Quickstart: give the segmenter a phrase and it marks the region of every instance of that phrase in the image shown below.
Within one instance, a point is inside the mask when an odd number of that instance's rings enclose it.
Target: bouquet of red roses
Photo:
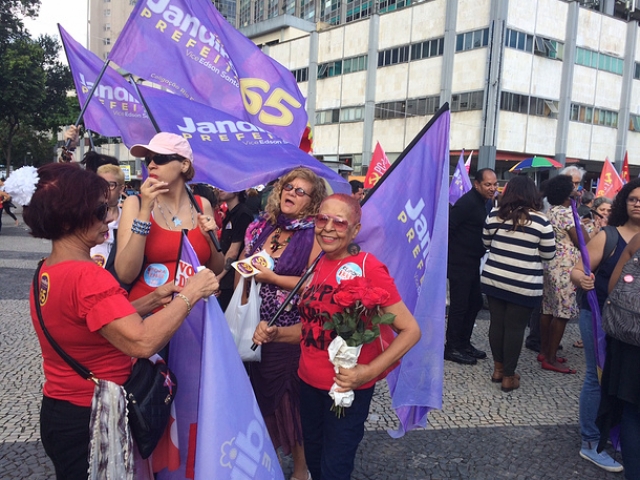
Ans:
[[[334,314],[324,324],[323,329],[328,330],[334,330],[338,336],[331,342],[328,348],[329,358],[338,373],[339,367],[350,368],[355,367],[363,344],[372,342],[380,336],[380,324],[392,324],[395,318],[394,314],[382,312],[381,305],[389,299],[389,293],[385,290],[374,286],[370,280],[362,277],[356,277],[349,280],[343,280],[333,294],[333,301],[342,308],[342,311]],[[354,398],[354,391],[342,392],[334,391],[339,387],[334,382],[329,393],[334,400],[332,408],[340,418],[343,414],[345,408],[351,406]]]

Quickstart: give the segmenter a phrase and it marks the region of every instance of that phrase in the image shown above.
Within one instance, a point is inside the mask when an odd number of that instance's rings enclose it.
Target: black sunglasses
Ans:
[[[164,165],[169,163],[172,161],[182,161],[183,157],[173,154],[163,155],[165,154],[157,154],[145,157],[145,165],[148,167],[152,161],[157,165]]]
[[[94,210],[94,214],[99,221],[104,222],[106,219],[108,214],[109,208],[109,207],[108,203],[102,203]]]

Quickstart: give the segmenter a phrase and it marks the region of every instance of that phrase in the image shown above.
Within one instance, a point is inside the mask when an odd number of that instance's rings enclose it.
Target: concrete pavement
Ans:
[[[579,338],[578,324],[570,322],[563,343],[565,347],[563,354],[578,371],[578,375],[565,375],[541,370],[532,352],[524,348],[518,370],[522,377],[520,389],[507,394],[489,380],[493,364],[490,358],[473,366],[464,366],[445,361],[445,378],[442,410],[430,412],[428,428],[410,432],[398,440],[391,439],[385,430],[398,426],[392,410],[385,381],[378,385],[366,427],[365,436],[357,455],[353,478],[359,480],[426,479],[622,479],[624,475],[605,472],[579,457],[578,399],[584,371],[583,351],[570,346]],[[28,291],[37,260],[49,252],[49,242],[31,238],[22,225],[17,228],[5,214],[0,240],[0,382],[3,387],[0,391],[0,479],[55,479],[52,467],[41,446],[38,425],[42,380],[40,350],[29,318]],[[472,340],[477,347],[488,351],[488,311],[481,311]],[[291,460],[285,458],[284,469],[287,478],[291,473]]]

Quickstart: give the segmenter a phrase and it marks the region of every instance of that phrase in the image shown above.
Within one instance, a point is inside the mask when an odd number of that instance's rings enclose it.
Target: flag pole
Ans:
[[[314,270],[317,264],[320,259],[324,254],[322,251],[303,275],[293,289],[289,294],[268,323],[268,327],[273,326],[278,318],[282,313],[286,307],[303,285]],[[257,344],[253,343],[250,350],[254,351],[258,348]]]
[[[137,82],[133,79],[132,75],[129,75],[129,82],[134,88],[143,105],[144,108],[153,126],[157,133],[161,132],[161,130],[155,119],[151,113],[149,108],[147,104],[138,87]]]
[[[449,103],[445,102],[423,128],[414,138],[395,161],[387,170],[374,186],[367,194],[361,203],[361,208],[371,196],[379,187],[382,183],[400,163],[428,130],[445,111],[449,110]]]
[[[157,133],[161,132],[161,130],[155,119],[151,113],[149,108],[144,98],[139,89],[137,83],[133,79],[131,75],[129,75],[129,82],[134,88],[143,105],[143,106]],[[201,214],[203,213],[189,185],[185,183],[185,189],[188,195],[190,201],[197,213]],[[210,230],[207,233],[213,243],[215,248],[219,252],[223,251],[222,250],[220,243],[214,232]]]

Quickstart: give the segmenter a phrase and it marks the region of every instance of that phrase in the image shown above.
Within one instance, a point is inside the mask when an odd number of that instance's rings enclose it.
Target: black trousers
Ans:
[[[489,341],[493,358],[495,362],[503,363],[504,372],[504,376],[513,376],[521,353],[525,329],[530,319],[533,308],[515,304],[488,295],[490,316]]]
[[[57,400],[43,396],[40,419],[40,430],[42,442],[45,451],[55,466],[57,480],[86,480],[88,476],[88,459],[90,439],[90,432],[89,428],[91,409],[74,405],[67,401]]]
[[[469,269],[450,268],[448,272],[450,299],[446,336],[446,348],[454,350],[464,349],[469,346],[475,320],[483,305],[480,280],[479,266]]]

